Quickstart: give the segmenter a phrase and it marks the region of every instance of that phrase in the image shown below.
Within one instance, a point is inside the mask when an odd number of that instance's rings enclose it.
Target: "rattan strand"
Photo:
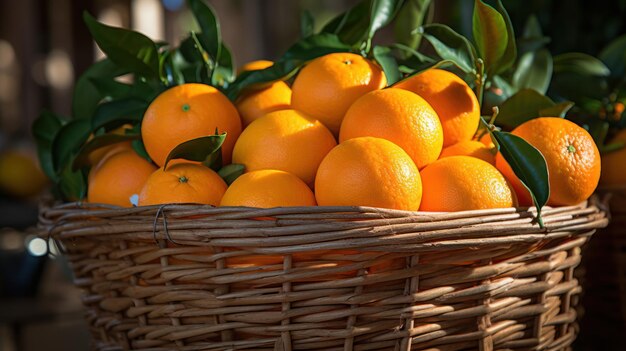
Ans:
[[[240,208],[214,208],[196,205],[171,205],[121,209],[108,206],[72,203],[42,209],[40,221],[46,236],[58,242],[73,267],[76,285],[85,290],[84,302],[97,349],[168,350],[536,350],[567,350],[577,335],[576,306],[581,289],[573,269],[580,263],[580,248],[596,230],[609,222],[601,205],[594,203],[544,209],[545,229],[538,228],[533,211],[512,208],[448,213],[421,213],[361,207],[317,207],[262,209]]]

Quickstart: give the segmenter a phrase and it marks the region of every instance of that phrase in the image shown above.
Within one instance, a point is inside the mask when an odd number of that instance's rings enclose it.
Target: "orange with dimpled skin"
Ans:
[[[437,114],[427,102],[419,96],[409,91],[393,88],[374,91],[361,97],[350,107],[345,116],[340,131],[340,142],[357,137],[368,136],[382,138],[390,141],[401,147],[412,159],[416,166],[420,169],[437,160],[442,150],[443,138],[442,127]]]
[[[231,184],[221,200],[220,206],[241,206],[265,208],[295,206],[315,206],[316,204],[314,195],[310,188],[298,177],[290,173],[277,170],[258,170],[249,173],[243,174]]]
[[[250,87],[239,97],[235,103],[238,110],[241,116],[242,122],[244,127],[248,125],[253,121],[268,113],[275,111],[289,108],[291,103],[291,97],[292,93],[290,87],[283,81],[276,81],[267,85],[259,87]],[[241,67],[240,73],[251,71],[262,70],[273,65],[273,61],[259,60],[247,63]]]
[[[292,87],[292,107],[322,122],[334,135],[338,135],[342,120],[346,112],[353,102],[363,95],[371,91],[381,89],[386,86],[387,82],[385,75],[379,66],[359,55],[348,53],[334,53],[317,58],[306,65],[297,76]]]
[[[512,134],[521,137],[540,151],[545,158],[549,174],[550,194],[548,205],[553,206],[575,205],[587,199],[595,190],[600,178],[601,168],[600,155],[593,139],[587,131],[570,121],[555,117],[542,117],[527,121],[513,130]],[[512,169],[500,153],[496,157],[496,166],[513,186],[522,205],[532,206],[532,199],[528,191],[514,173]]]
[[[466,156],[450,156],[438,160],[421,171],[422,180],[424,189],[420,211],[448,212],[509,207],[517,206],[515,193],[503,176],[493,165],[474,157]]]
[[[166,170],[161,168],[152,173],[139,193],[139,206],[172,203],[192,203],[205,204],[218,206],[226,190],[227,185],[217,173],[205,166],[193,163],[176,163],[178,164],[168,165]]]
[[[495,166],[495,145],[490,147],[479,141],[472,140],[470,141],[465,141],[457,143],[443,149],[440,158],[448,157],[453,156],[469,156],[478,158],[491,164]]]
[[[290,109],[270,113],[256,120],[245,129],[237,141],[233,153],[233,162],[242,164],[246,167],[246,171],[252,171],[264,169],[273,169],[285,171],[296,175],[310,186],[314,183],[315,175],[321,161],[336,144],[334,137],[322,123],[298,111]]]
[[[438,114],[443,128],[444,138],[443,146],[446,147],[462,141],[471,140],[478,127],[480,116],[480,106],[474,93],[464,80],[452,73],[441,69],[430,69],[399,82],[393,87],[409,90],[419,95],[427,101]]]
[[[132,207],[130,197],[139,193],[147,180],[156,169],[152,164],[138,155],[131,149],[123,149],[114,149],[104,156],[97,166],[91,169],[88,179],[88,202],[110,204],[125,207]]]
[[[401,148],[388,140],[372,137],[359,137],[342,142],[329,153],[319,166],[315,182],[315,195],[319,206],[366,206],[415,211],[419,208],[422,195],[422,185],[419,171],[407,153]]]
[[[230,163],[233,148],[236,140],[241,132],[241,120],[235,107],[228,98],[215,88],[208,85],[195,83],[189,83],[173,87],[160,94],[149,106],[144,115],[141,127],[142,138],[147,152],[152,160],[159,166],[163,166],[168,155],[175,147],[184,142],[197,138],[215,134],[216,129],[219,133],[227,132],[227,136],[222,147],[222,152],[224,164]]]

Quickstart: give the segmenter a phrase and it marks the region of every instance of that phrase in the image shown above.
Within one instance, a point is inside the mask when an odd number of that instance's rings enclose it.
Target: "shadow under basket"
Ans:
[[[607,227],[597,232],[593,239],[583,249],[584,257],[578,275],[585,289],[581,299],[580,324],[583,328],[576,344],[577,350],[584,351],[607,350],[623,350],[626,344],[626,187],[601,189],[602,194],[610,194],[610,203],[611,221]]]
[[[544,229],[538,228],[533,210],[511,208],[450,213],[420,213],[361,207],[219,208],[195,205],[168,205],[124,209],[88,204],[65,204],[42,209],[40,222],[48,237],[55,239],[73,265],[76,285],[85,290],[84,303],[96,350],[423,350],[568,350],[577,335],[576,308],[581,288],[573,273],[581,259],[580,248],[598,228],[608,225],[607,215],[593,200],[576,206],[543,209]]]

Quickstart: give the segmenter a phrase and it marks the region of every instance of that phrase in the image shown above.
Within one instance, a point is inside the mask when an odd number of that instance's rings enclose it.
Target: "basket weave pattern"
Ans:
[[[567,350],[577,335],[575,306],[581,289],[573,273],[580,260],[580,248],[596,229],[607,225],[606,213],[593,204],[544,209],[545,230],[538,227],[532,212],[515,208],[438,214],[408,212],[361,207],[320,207],[261,209],[176,205],[124,209],[66,204],[42,210],[41,222],[50,236],[59,242],[73,266],[77,285],[85,291],[84,300],[91,329],[100,351],[113,347],[136,350],[503,350]]]

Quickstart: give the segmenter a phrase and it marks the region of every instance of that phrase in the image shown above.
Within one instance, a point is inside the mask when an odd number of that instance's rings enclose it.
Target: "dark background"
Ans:
[[[67,116],[70,111],[73,82],[101,53],[94,45],[82,20],[82,12],[86,10],[105,23],[140,30],[154,39],[165,40],[175,45],[188,30],[196,28],[183,0],[0,0],[0,153],[17,147],[34,155],[29,126],[44,107]],[[82,318],[78,292],[70,286],[68,269],[61,258],[47,260],[24,255],[24,244],[30,236],[23,230],[36,222],[37,199],[16,200],[0,195],[0,269],[13,278],[27,282],[17,298],[0,298],[0,351],[27,350],[87,350],[88,337]],[[333,16],[355,4],[357,0],[210,0],[220,19],[224,40],[231,49],[238,65],[257,59],[275,59],[299,36],[299,14],[304,9],[312,11],[318,29]],[[551,38],[548,48],[555,54],[574,51],[596,55],[609,41],[626,32],[626,0],[530,0],[526,1],[504,0],[517,34],[521,34],[526,19],[533,13],[538,17],[545,35]],[[471,15],[473,0],[434,0],[433,21],[447,24],[469,37],[471,33]],[[393,41],[393,30],[386,28],[380,32],[377,41]],[[593,345],[583,348],[579,342],[577,350],[593,349]]]
[[[104,22],[137,29],[156,39],[177,43],[180,37],[195,26],[183,0],[0,0],[0,135],[0,147],[27,136],[30,125],[41,109],[45,107],[63,114],[69,114],[71,94],[74,80],[99,56],[82,21],[82,11],[88,11]],[[317,20],[318,28],[334,15],[358,2],[351,0],[211,0],[211,4],[220,18],[225,41],[231,48],[238,64],[261,58],[270,59],[276,58],[297,38],[299,31],[299,14],[304,9],[310,10]],[[611,40],[626,32],[626,0],[528,0],[524,1],[504,0],[515,28],[516,33],[520,34],[528,15],[535,14],[539,19],[545,34],[553,39],[547,47],[555,54],[571,51],[579,51],[594,55]],[[471,37],[471,15],[473,0],[435,0],[435,21],[444,23]],[[379,33],[382,41],[392,40],[391,29]]]

